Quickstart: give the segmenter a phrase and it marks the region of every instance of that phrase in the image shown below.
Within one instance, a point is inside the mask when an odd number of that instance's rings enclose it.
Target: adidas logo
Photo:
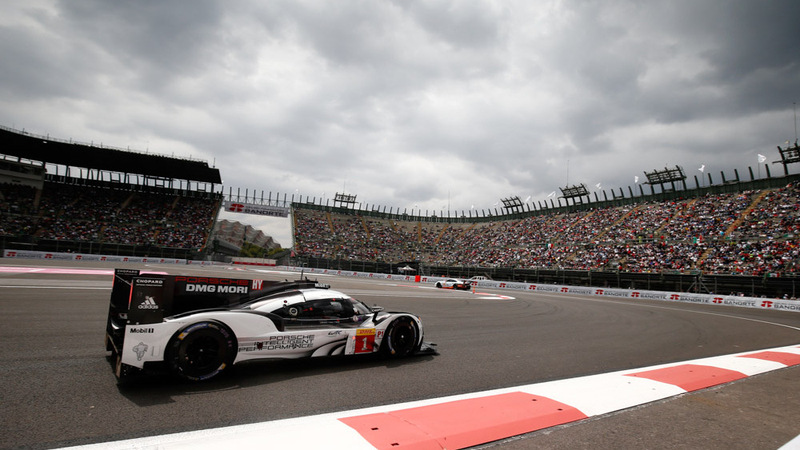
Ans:
[[[140,309],[146,309],[151,310],[158,309],[158,306],[155,301],[153,297],[147,296],[146,295],[144,302],[140,303],[138,307]]]

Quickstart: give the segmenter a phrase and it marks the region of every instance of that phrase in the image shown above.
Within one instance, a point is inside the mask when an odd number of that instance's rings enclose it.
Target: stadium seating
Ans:
[[[205,245],[219,207],[219,201],[201,197],[187,197],[171,194],[54,183],[46,183],[40,193],[34,188],[8,184],[0,184],[0,236],[31,236],[46,240],[85,241],[175,248],[198,249]]]
[[[542,214],[515,220],[467,223],[416,222],[365,217],[355,212],[348,214],[296,206],[293,211],[296,255],[318,258],[394,262],[419,260],[431,265],[485,267],[550,268],[589,270],[621,270],[634,272],[697,271],[705,273],[762,275],[772,273],[796,273],[800,254],[800,188],[793,183],[782,188],[722,194],[675,201],[651,202],[583,211]]]
[[[336,212],[295,205],[293,211],[296,256],[357,261],[395,262],[417,260],[436,266],[548,268],[587,270],[619,270],[631,272],[698,271],[703,273],[756,275],[796,273],[800,254],[800,186],[791,184],[781,188],[708,195],[698,198],[642,203],[581,211],[544,213],[519,219],[457,223],[390,219],[361,215],[358,211]],[[0,236],[34,236],[39,239],[100,242],[182,248],[201,248],[207,241],[219,203],[208,198],[52,183],[48,182],[40,192],[31,187],[7,184],[0,185]]]

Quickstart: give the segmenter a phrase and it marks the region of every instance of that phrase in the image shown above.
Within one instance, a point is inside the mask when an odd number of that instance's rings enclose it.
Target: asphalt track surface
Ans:
[[[130,386],[118,387],[103,340],[113,268],[92,262],[71,267],[106,270],[93,274],[22,273],[4,270],[4,266],[40,266],[41,262],[0,259],[0,420],[0,448],[49,448],[96,443],[312,415],[576,377],[800,343],[800,313],[740,308],[535,293],[481,290],[477,293],[446,291],[419,285],[326,276],[322,281],[365,302],[422,315],[427,340],[438,344],[439,355],[390,360],[371,357],[256,363],[238,366],[221,378],[204,383],[185,383],[166,376],[148,376]],[[520,449],[535,448],[714,448],[777,449],[800,434],[799,366],[794,366],[638,407],[487,444],[480,448]],[[295,274],[167,265],[140,268],[174,273],[269,279],[297,278]],[[64,263],[51,262],[51,267],[67,267]]]

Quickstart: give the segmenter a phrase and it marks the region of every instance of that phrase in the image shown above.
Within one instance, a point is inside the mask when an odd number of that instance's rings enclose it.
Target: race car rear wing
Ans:
[[[280,282],[276,281],[158,274],[142,274],[138,269],[116,269],[111,293],[106,334],[106,349],[119,354],[123,347],[126,325],[138,325],[162,322],[165,318],[192,311],[215,309],[228,309],[266,295],[287,290],[307,288],[325,288],[330,287],[310,280],[289,281]]]

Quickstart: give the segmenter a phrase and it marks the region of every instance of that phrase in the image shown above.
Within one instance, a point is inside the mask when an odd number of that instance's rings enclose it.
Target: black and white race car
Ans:
[[[460,290],[469,290],[471,287],[471,282],[468,280],[463,280],[452,278],[448,278],[446,279],[440,280],[435,283],[435,286],[438,288]]]
[[[410,313],[388,312],[379,307],[371,307],[349,296],[308,280],[292,282],[168,275],[140,275],[138,270],[117,269],[111,296],[105,346],[116,358],[116,375],[121,382],[142,369],[167,370],[187,380],[204,380],[217,376],[232,365],[245,361],[265,359],[281,359],[381,353],[393,357],[435,352],[433,344],[423,343],[423,328],[420,318]]]

